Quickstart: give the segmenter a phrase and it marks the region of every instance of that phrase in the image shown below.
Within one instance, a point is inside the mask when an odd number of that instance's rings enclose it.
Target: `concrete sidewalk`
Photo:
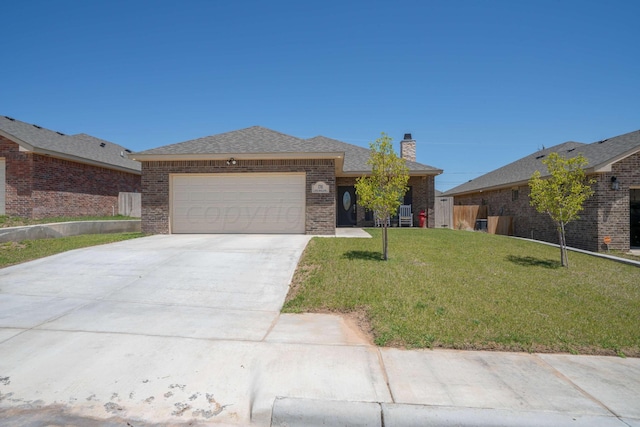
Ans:
[[[343,402],[312,399],[279,398],[274,402],[272,426],[354,425],[408,426],[640,426],[640,360],[605,357],[486,352],[470,352],[443,350],[427,351],[405,351],[393,349],[380,349],[381,365],[388,382],[391,400],[384,402]]]
[[[373,384],[383,378],[387,386],[385,399],[356,399],[356,392],[346,396],[329,396],[330,390],[321,393],[278,394],[286,397],[275,401],[273,413],[273,425],[283,426],[328,425],[380,425],[382,414],[384,418],[384,426],[468,426],[557,426],[561,425],[584,426],[640,426],[640,359],[625,359],[613,357],[440,350],[420,350],[410,351],[366,346],[365,341],[358,342],[348,324],[342,326],[342,342],[335,333],[333,340],[323,341],[315,331],[331,330],[337,319],[330,315],[304,314],[296,317],[298,341],[317,346],[331,345],[353,347],[365,345],[367,350],[377,355],[378,366],[373,365],[371,380]],[[345,375],[341,370],[334,374]]]
[[[298,257],[309,239],[305,236],[202,236],[156,236],[79,250],[0,270],[0,425],[132,425],[138,427],[156,425],[364,425],[406,426],[411,425],[603,425],[640,427],[640,360],[609,357],[438,350],[406,351],[372,346],[350,319],[328,314],[279,314]]]

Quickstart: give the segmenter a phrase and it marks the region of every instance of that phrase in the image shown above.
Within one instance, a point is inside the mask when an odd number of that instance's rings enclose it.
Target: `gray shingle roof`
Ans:
[[[574,142],[566,142],[534,153],[479,177],[445,192],[446,196],[462,194],[527,182],[535,171],[539,170],[543,176],[548,176],[546,166],[541,162],[549,153],[556,152],[567,158],[571,158],[581,154],[588,160],[587,172],[596,171],[633,153],[640,150],[640,130],[589,144]]]
[[[222,155],[296,153],[306,154],[315,153],[344,153],[344,159],[343,172],[348,173],[365,172],[371,169],[366,163],[369,156],[369,149],[364,148],[325,137],[319,136],[305,140],[258,126],[205,137],[152,149],[133,154],[134,158],[140,155],[144,160],[144,156],[173,156],[200,154]],[[433,167],[415,162],[407,162],[410,171],[437,174],[443,171]]]
[[[147,150],[134,154],[151,155],[209,154],[275,153],[296,152],[305,152],[307,145],[304,140],[258,126],[200,138]]]
[[[344,152],[343,172],[351,172],[351,173],[368,171],[371,169],[366,163],[369,157],[369,150],[364,148],[322,136],[317,136],[307,140],[308,144],[314,147],[312,149],[320,149],[320,147],[324,147],[326,151]]]
[[[0,115],[0,131],[12,140],[17,140],[29,145],[35,152],[45,152],[65,158],[78,161],[84,160],[108,168],[123,169],[139,173],[141,169],[141,163],[127,158],[127,150],[120,145],[84,134],[68,135]]]
[[[319,136],[306,140],[317,147],[323,147],[322,151],[337,151],[345,153],[343,169],[345,173],[367,172],[371,171],[371,167],[367,163],[370,153],[370,149],[357,146],[322,136]],[[431,166],[411,161],[405,161],[410,172],[426,172],[436,174],[442,173],[442,170],[436,168]]]

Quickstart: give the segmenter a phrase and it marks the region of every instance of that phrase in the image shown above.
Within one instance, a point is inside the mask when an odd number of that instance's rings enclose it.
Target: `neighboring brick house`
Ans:
[[[141,188],[140,164],[127,158],[127,150],[123,147],[85,134],[67,135],[0,115],[0,215],[16,216],[36,219],[61,216],[96,216],[111,215],[118,212],[118,196],[120,192],[139,192]]]
[[[548,175],[547,170],[542,161],[549,153],[556,152],[568,158],[582,154],[589,162],[585,170],[589,178],[597,180],[593,187],[594,195],[586,201],[579,220],[570,223],[566,229],[567,245],[592,251],[608,250],[603,240],[607,236],[611,238],[610,249],[628,251],[632,247],[640,246],[640,131],[636,131],[590,144],[567,142],[542,150],[445,192],[444,196],[454,196],[454,205],[488,205],[488,215],[514,216],[514,235],[555,243],[559,240],[556,229],[547,214],[540,214],[530,205],[528,181],[536,170]]]
[[[135,153],[129,156],[142,163],[142,230],[148,233],[290,233],[334,235],[336,226],[361,226],[374,225],[371,215],[358,208],[354,187],[355,178],[371,172],[366,162],[371,150],[320,136],[309,139],[301,139],[257,126]],[[415,142],[408,133],[400,144],[410,172],[410,193],[404,198],[413,205],[414,223],[418,225],[418,211],[423,210],[428,214],[428,224],[433,225],[434,179],[441,170],[415,162]]]

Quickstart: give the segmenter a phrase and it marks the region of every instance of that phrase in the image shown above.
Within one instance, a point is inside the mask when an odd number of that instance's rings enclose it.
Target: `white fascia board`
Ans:
[[[594,173],[607,173],[612,171],[612,163],[608,163],[597,167],[585,169],[587,174]]]
[[[297,153],[285,152],[281,153],[273,152],[268,153],[212,153],[202,154],[198,153],[188,154],[144,154],[130,153],[127,157],[133,160],[140,161],[172,161],[195,160],[227,160],[232,157],[237,160],[253,160],[276,159],[340,159],[344,157],[344,152],[313,152]]]
[[[409,171],[408,176],[436,176],[444,172],[441,170],[431,170],[429,171]],[[357,171],[341,172],[338,177],[358,177],[371,175],[372,171],[368,170],[369,171]]]

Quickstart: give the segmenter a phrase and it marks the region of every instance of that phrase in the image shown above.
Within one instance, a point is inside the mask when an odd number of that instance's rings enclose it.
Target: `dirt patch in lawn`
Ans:
[[[321,265],[299,265],[296,270],[291,283],[287,294],[285,300],[285,304],[296,297],[300,290],[302,285],[306,282],[313,273],[315,271],[319,269]]]
[[[341,316],[352,333],[363,341],[370,345],[374,345],[374,337],[372,327],[369,319],[364,309],[352,312],[344,313],[334,313]]]

